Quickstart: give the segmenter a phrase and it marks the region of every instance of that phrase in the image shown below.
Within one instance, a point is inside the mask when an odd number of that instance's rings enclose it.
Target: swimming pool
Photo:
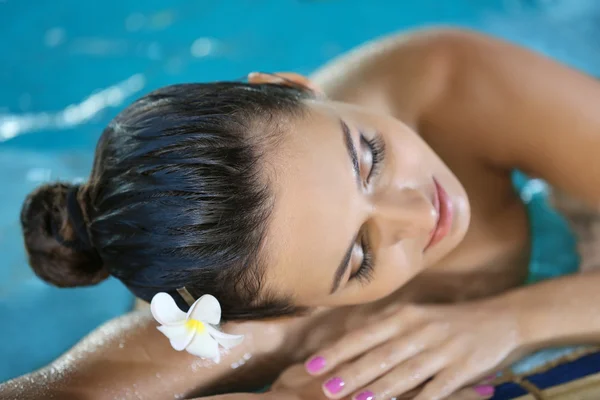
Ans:
[[[4,188],[0,213],[0,250],[3,262],[0,275],[0,382],[46,364],[99,324],[130,309],[133,299],[117,281],[108,281],[94,288],[59,290],[40,282],[27,267],[19,233],[18,214],[24,196],[41,182],[59,179],[80,179],[88,174],[96,140],[104,126],[133,97],[163,85],[180,82],[238,78],[253,70],[269,71],[286,70],[309,73],[325,61],[368,39],[401,29],[432,24],[449,24],[467,26],[493,33],[529,45],[591,73],[600,72],[600,58],[593,38],[600,34],[594,24],[600,17],[600,4],[593,0],[423,0],[416,1],[352,0],[180,0],[174,8],[171,2],[155,0],[85,2],[73,0],[33,3],[20,0],[0,0],[0,112],[0,184]],[[574,260],[561,249],[573,244],[557,233],[549,246],[537,250],[540,264],[545,259],[569,263]],[[550,224],[557,222],[543,214],[540,219]],[[535,184],[526,188],[535,191]]]

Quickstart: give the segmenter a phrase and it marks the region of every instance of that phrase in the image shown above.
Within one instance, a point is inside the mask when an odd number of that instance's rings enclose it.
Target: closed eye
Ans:
[[[360,245],[360,249],[362,254],[362,260],[360,265],[358,269],[351,275],[350,279],[354,279],[358,280],[360,284],[366,285],[371,282],[374,269],[374,258],[371,246],[369,245],[368,238],[364,234],[359,238],[360,242],[356,245]]]
[[[343,141],[356,181],[359,190],[363,189],[371,184],[374,179],[380,174],[385,158],[385,150],[384,141],[380,134],[376,134],[372,137],[362,134],[359,135],[359,142],[361,150],[361,155],[360,159],[353,140],[349,126],[340,118],[341,131],[343,135]],[[369,244],[369,234],[362,230],[352,239],[350,244],[334,274],[333,280],[330,293],[336,292],[340,285],[341,279],[352,265],[351,261],[356,250],[360,250],[361,256],[361,262],[359,268],[354,272],[350,274],[351,278],[349,280],[356,278],[366,283],[371,279],[371,272],[374,268],[374,255]],[[361,168],[363,164],[362,160],[366,158],[365,167]],[[365,178],[362,177],[366,174]]]
[[[385,142],[379,133],[371,137],[361,134],[360,139],[362,151],[367,153],[363,158],[366,162],[366,169],[363,173],[366,177],[364,183],[365,186],[369,186],[380,174],[384,160],[385,154]],[[359,234],[356,245],[361,254],[361,262],[359,268],[351,275],[350,279],[356,279],[361,283],[365,285],[371,281],[374,268],[374,255],[370,245],[368,232],[365,230]]]
[[[371,180],[377,177],[381,169],[381,166],[384,160],[385,156],[385,143],[383,139],[380,134],[376,134],[375,136],[368,138],[363,134],[361,134],[360,139],[362,147],[369,152],[368,157],[370,160],[370,164],[365,183],[370,184]]]

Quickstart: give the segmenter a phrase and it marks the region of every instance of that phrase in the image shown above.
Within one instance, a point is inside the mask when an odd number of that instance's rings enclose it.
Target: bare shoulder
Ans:
[[[471,41],[486,40],[483,36],[467,30],[446,27],[425,29],[403,32],[372,40],[334,59],[316,71],[311,78],[333,100],[357,104],[394,115],[408,123],[415,121],[428,105],[437,98],[446,86],[453,63],[455,50]]]

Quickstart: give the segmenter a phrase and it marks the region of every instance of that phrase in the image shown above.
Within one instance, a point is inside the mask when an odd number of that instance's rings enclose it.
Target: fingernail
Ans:
[[[374,400],[375,398],[375,396],[373,392],[369,391],[365,391],[363,392],[362,392],[355,397],[355,400]]]
[[[490,396],[494,394],[494,387],[490,385],[480,385],[482,386],[478,386],[474,387],[474,389],[479,395],[484,396]]]
[[[334,377],[327,381],[324,386],[327,391],[331,394],[336,394],[340,392],[343,388],[345,386],[345,382],[340,378],[338,377]]]
[[[325,357],[317,356],[309,360],[306,364],[306,368],[309,373],[316,373],[320,371],[324,368],[326,364],[326,360],[323,358]]]

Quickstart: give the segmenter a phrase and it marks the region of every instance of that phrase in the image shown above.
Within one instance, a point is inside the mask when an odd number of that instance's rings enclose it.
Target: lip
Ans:
[[[452,226],[454,211],[453,204],[448,194],[435,178],[433,178],[434,185],[436,191],[433,203],[438,215],[436,225],[431,233],[430,239],[424,250],[426,250],[438,243],[450,232]]]

